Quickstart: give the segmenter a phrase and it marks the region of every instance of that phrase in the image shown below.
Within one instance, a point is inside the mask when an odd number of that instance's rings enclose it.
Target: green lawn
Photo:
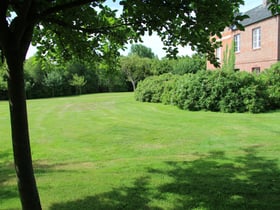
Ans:
[[[134,210],[139,209],[203,209],[207,210],[230,209],[269,209],[273,210],[280,209],[280,112],[260,114],[230,114],[207,112],[191,112],[179,110],[175,107],[159,104],[141,103],[134,100],[132,93],[110,93],[61,98],[34,100],[28,101],[30,132],[35,171],[43,209],[55,210],[128,209]],[[12,161],[12,155],[8,106],[8,102],[0,102],[0,209],[20,209],[15,176]]]

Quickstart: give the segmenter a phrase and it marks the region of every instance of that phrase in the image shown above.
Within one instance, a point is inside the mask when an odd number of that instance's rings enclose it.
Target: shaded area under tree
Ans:
[[[165,206],[155,206],[158,204],[168,203],[171,196],[172,200],[173,209],[205,209],[209,210],[226,209],[280,209],[280,204],[279,200],[280,192],[280,170],[277,160],[268,160],[258,155],[256,148],[252,147],[243,151],[245,155],[232,159],[228,159],[222,151],[213,152],[209,154],[201,155],[198,159],[191,161],[173,161],[165,162],[165,168],[153,168],[147,169],[147,176],[140,177],[134,181],[133,186],[116,188],[111,191],[72,201],[53,204],[50,210],[87,209],[166,209]],[[159,176],[168,177],[168,181],[152,187],[151,180],[153,176]]]

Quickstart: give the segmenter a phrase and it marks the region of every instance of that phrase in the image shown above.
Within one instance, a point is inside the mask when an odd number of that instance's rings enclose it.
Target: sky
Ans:
[[[146,35],[142,38],[143,42],[141,44],[145,45],[147,47],[151,48],[154,54],[155,54],[160,58],[164,57],[166,54],[164,50],[162,49],[164,46],[159,37],[155,34],[154,34],[151,36]],[[242,7],[241,5],[240,11],[243,12],[247,11],[257,6],[262,4],[263,0],[245,0],[245,3]],[[191,55],[194,53],[191,49],[190,47],[182,47],[180,46],[178,47],[179,51],[179,56]],[[27,58],[28,58],[36,53],[36,47],[32,46],[30,46],[30,47],[27,54]],[[121,52],[121,54],[126,55],[127,55],[130,49],[130,45],[127,45],[127,50]],[[117,7],[116,3],[111,3],[113,4],[109,6]]]

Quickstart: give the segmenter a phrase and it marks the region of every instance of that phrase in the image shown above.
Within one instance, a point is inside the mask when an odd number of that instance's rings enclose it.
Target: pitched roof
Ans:
[[[244,26],[252,25],[251,24],[259,22],[265,19],[269,18],[273,16],[271,12],[268,8],[268,6],[266,6],[262,4],[262,5],[256,7],[244,13],[244,15],[248,15],[250,17],[240,22]]]

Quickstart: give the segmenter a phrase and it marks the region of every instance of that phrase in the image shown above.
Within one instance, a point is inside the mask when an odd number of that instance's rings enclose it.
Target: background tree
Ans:
[[[6,64],[3,63],[2,65],[0,62],[0,99],[7,99],[7,77],[6,72],[7,72],[6,68],[7,68]]]
[[[152,62],[151,71],[153,75],[160,75],[165,73],[169,73],[173,71],[173,62],[172,60],[167,58],[164,58],[160,60],[158,59],[152,59]]]
[[[145,46],[141,44],[133,44],[131,47],[129,55],[136,55],[142,58],[148,58],[152,59],[157,57],[156,56],[152,51],[152,49]]]
[[[139,81],[142,80],[148,76],[152,75],[151,70],[151,66],[152,64],[151,59],[147,58],[142,58],[136,55],[130,55],[132,56],[122,57],[120,61],[121,70],[126,76],[128,81],[131,82],[133,88],[133,92],[136,88],[136,86]]]
[[[181,57],[175,60],[173,60],[172,65],[173,68],[172,73],[182,75],[188,73],[196,73],[201,70],[206,70],[206,59],[204,55],[194,54],[192,57],[188,56]]]
[[[142,35],[147,31],[152,34],[153,30],[159,35],[166,46],[170,46],[165,49],[172,55],[176,54],[178,44],[185,46],[189,44],[199,52],[205,52],[214,64],[218,65],[214,52],[218,44],[210,41],[209,36],[217,35],[221,38],[221,32],[226,26],[234,24],[241,28],[239,22],[244,17],[236,16],[239,6],[244,0],[217,0],[214,5],[212,0],[206,0],[202,2],[194,1],[155,0],[151,1],[121,0],[120,3],[123,7],[123,13],[118,19],[115,11],[104,4],[105,0],[56,0],[52,1],[44,0],[24,0],[20,1],[0,0],[0,56],[5,58],[8,66],[8,87],[12,136],[15,165],[18,181],[18,187],[23,209],[41,209],[40,201],[33,170],[28,125],[23,65],[28,48],[31,42],[38,45],[39,54],[54,60],[63,58],[69,60],[74,57],[81,58],[95,58],[114,59],[119,50],[128,39]]]
[[[120,69],[118,64],[117,66],[115,62],[107,62],[104,61],[100,62],[96,68],[97,68],[98,80],[98,84],[99,92],[104,92],[123,91],[127,91],[131,89],[127,84],[126,75]]]
[[[75,87],[76,89],[76,94],[79,94],[79,96],[82,92],[82,87],[86,85],[85,84],[88,82],[86,81],[84,76],[79,76],[78,74],[74,74],[72,80],[69,81],[69,83],[70,85]]]
[[[63,78],[62,77],[61,72],[55,70],[48,72],[45,76],[43,82],[44,85],[50,88],[52,93],[52,97],[54,97],[56,93],[56,89],[57,89],[61,86],[63,82]]]
[[[98,63],[93,61],[87,62],[82,60],[78,60],[74,59],[69,61],[65,64],[63,64],[65,63],[59,64],[64,66],[64,72],[65,80],[64,89],[67,90],[69,85],[69,81],[73,79],[73,75],[83,75],[85,81],[86,79],[87,83],[83,86],[83,91],[86,93],[93,93],[98,92],[98,80],[97,69]],[[75,89],[75,94],[77,94],[76,90]],[[72,93],[73,92],[69,93],[72,94]]]
[[[45,86],[43,85],[43,81],[45,76],[45,72],[43,69],[42,61],[38,58],[34,56],[31,57],[25,61],[24,66],[24,76],[26,89],[26,93],[28,98],[44,97],[45,95]]]

